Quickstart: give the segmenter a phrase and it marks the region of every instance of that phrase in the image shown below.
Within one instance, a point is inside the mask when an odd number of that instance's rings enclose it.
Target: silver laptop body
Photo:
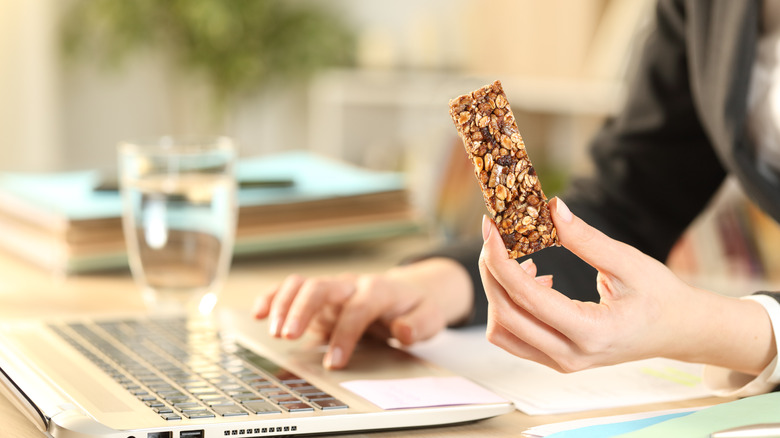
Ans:
[[[325,347],[309,338],[293,342],[270,338],[266,325],[254,320],[245,312],[223,311],[209,319],[160,318],[131,316],[62,320],[11,320],[0,325],[0,389],[42,432],[56,438],[97,437],[126,438],[196,438],[288,436],[417,427],[469,422],[513,411],[511,402],[384,410],[339,385],[346,380],[450,376],[450,372],[383,343],[364,342],[360,345],[346,370],[330,371],[320,366]]]

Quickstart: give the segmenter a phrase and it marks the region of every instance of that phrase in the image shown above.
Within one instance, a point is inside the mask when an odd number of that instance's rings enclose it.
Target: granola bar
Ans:
[[[547,199],[542,190],[538,177],[530,160],[501,83],[497,81],[449,101],[450,114],[463,141],[466,152],[473,164],[476,177],[479,181],[486,205],[498,228],[510,257],[517,258],[530,254],[547,247],[559,245],[557,233],[552,221]]]

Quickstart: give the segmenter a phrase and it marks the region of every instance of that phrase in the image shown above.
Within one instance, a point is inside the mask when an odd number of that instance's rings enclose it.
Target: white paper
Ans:
[[[450,376],[446,377],[425,377],[401,379],[361,380],[354,380],[341,383],[342,386],[359,395],[385,410],[424,407],[489,403],[507,403],[506,399],[461,376]]]
[[[469,378],[513,401],[518,409],[530,415],[563,413],[700,398],[712,395],[701,382],[702,365],[659,358],[639,361],[565,374],[534,362],[516,357],[486,341],[484,325],[470,328],[446,330],[430,340],[410,347],[412,353]]]

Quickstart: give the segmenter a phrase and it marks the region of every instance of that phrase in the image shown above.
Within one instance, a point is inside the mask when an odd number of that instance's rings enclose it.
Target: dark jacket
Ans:
[[[758,0],[662,0],[657,4],[654,27],[649,34],[629,82],[629,90],[625,106],[617,116],[608,120],[592,142],[591,151],[596,170],[592,176],[575,180],[561,196],[574,213],[615,239],[625,242],[662,262],[666,259],[672,247],[689,225],[703,210],[729,174],[735,175],[753,202],[780,222],[780,178],[759,166],[746,127],[747,96],[759,30],[761,5]],[[542,274],[554,274],[555,289],[576,299],[597,301],[595,271],[563,248],[549,248],[532,255]],[[442,249],[436,253],[457,259],[468,269],[474,279],[476,304],[473,322],[485,321],[487,304],[479,278],[477,263],[481,242],[473,242]]]

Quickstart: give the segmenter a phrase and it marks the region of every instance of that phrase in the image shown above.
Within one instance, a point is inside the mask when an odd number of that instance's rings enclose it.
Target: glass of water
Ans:
[[[126,141],[118,145],[119,173],[123,212],[123,225],[130,268],[134,278],[141,288],[144,301],[151,310],[157,312],[198,312],[206,315],[212,310],[228,273],[232,257],[237,217],[237,190],[234,170],[237,154],[235,142],[226,136],[207,139],[186,139],[171,137],[164,137],[149,141]]]

